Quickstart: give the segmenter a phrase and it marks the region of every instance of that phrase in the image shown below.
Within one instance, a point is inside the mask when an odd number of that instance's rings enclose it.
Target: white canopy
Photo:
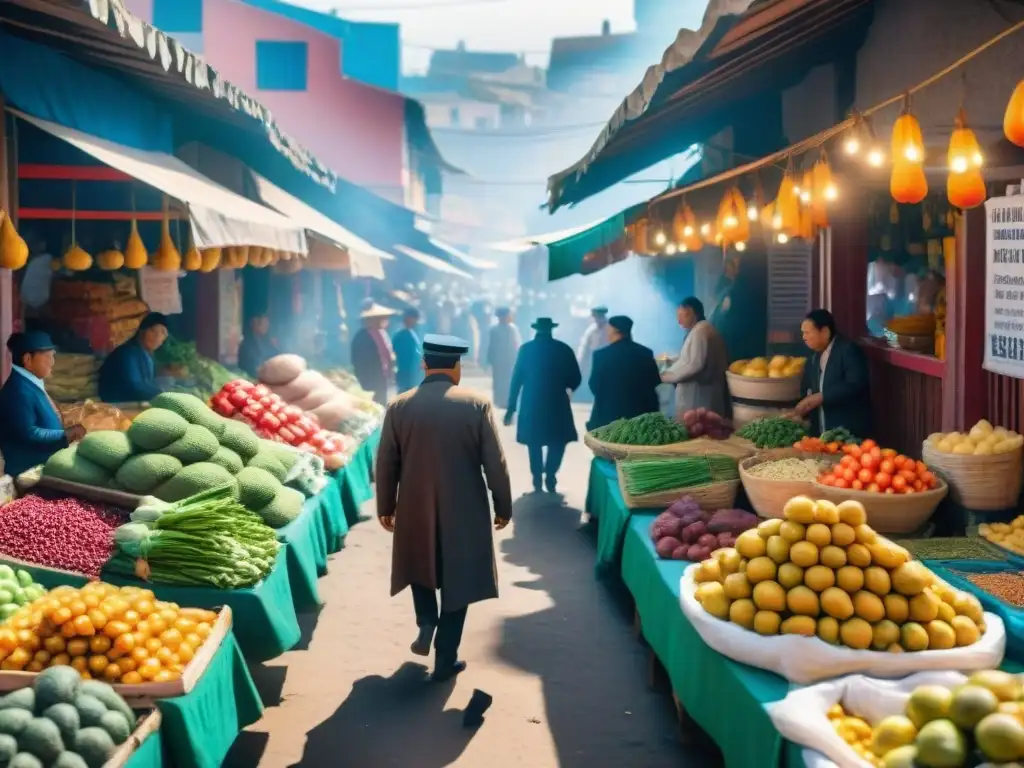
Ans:
[[[469,274],[448,263],[436,257],[424,253],[404,245],[397,245],[393,248],[398,252],[424,265],[445,273],[467,278],[471,277]]]
[[[475,257],[456,248],[437,238],[430,237],[430,242],[437,248],[454,257],[473,269],[484,270],[494,269],[497,265],[494,262]]]
[[[518,253],[530,250],[537,245],[546,245],[583,232],[603,223],[606,219],[601,219],[581,226],[569,228],[557,231],[514,239],[493,244],[490,248],[507,252]]]
[[[99,161],[128,175],[184,203],[190,216],[193,241],[198,248],[254,245],[279,251],[305,255],[308,251],[304,225],[218,185],[173,155],[131,148],[63,126],[16,112],[19,117],[46,132],[68,143]]]
[[[384,272],[382,260],[394,260],[394,256],[376,247],[359,237],[317,210],[276,186],[258,174],[251,173],[259,196],[265,204],[287,216],[313,233],[348,251],[351,276],[384,280]]]

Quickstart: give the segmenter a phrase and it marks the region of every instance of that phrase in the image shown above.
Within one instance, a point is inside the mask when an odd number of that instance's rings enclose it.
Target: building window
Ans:
[[[308,57],[307,43],[303,42],[256,41],[256,85],[259,90],[294,91],[305,91],[307,87]]]
[[[490,126],[490,120],[485,116],[480,116],[475,119],[475,128],[478,130],[487,130]]]
[[[451,125],[460,125],[460,112],[458,107],[451,107],[449,111],[449,121]]]
[[[153,26],[165,32],[175,34],[189,33],[193,34],[203,32],[203,0],[154,0],[153,6],[152,19]]]

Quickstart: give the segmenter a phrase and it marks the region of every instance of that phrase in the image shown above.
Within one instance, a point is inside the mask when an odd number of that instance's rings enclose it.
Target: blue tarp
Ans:
[[[161,103],[149,98],[137,89],[42,45],[0,32],[0,89],[8,104],[34,116],[134,148],[172,153],[174,148],[172,122]]]

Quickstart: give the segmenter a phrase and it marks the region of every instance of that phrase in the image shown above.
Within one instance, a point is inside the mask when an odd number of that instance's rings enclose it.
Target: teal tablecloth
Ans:
[[[346,515],[342,495],[342,478],[338,475],[329,475],[327,484],[317,498],[320,500],[320,514],[322,518],[327,544],[327,551],[330,555],[341,550],[349,530],[349,526]],[[323,569],[326,573],[326,562]]]
[[[162,768],[170,764],[164,752],[164,739],[162,732],[158,730],[150,735],[136,750],[127,761],[125,768]]]
[[[358,448],[347,465],[335,474],[341,488],[341,496],[346,519],[350,528],[361,520],[361,508],[363,504],[373,498],[374,492],[372,482],[373,467],[380,440],[380,431],[378,427]]]
[[[308,498],[302,512],[295,520],[277,531],[278,539],[286,544],[286,558],[295,609],[300,612],[317,609],[323,604],[319,594],[317,582],[320,575],[326,572],[328,551],[324,517],[321,512],[322,504],[320,496]]]
[[[618,572],[626,532],[630,522],[631,511],[625,506],[618,484],[615,463],[606,459],[594,458],[591,465],[589,484],[585,510],[597,520],[598,528],[597,553],[595,569],[599,576]]]

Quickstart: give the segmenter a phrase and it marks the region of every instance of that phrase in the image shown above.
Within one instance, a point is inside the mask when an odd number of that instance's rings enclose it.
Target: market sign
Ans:
[[[1024,195],[1010,197],[992,198],[985,203],[986,221],[986,260],[985,349],[983,367],[991,372],[1016,378],[1024,378]]]

